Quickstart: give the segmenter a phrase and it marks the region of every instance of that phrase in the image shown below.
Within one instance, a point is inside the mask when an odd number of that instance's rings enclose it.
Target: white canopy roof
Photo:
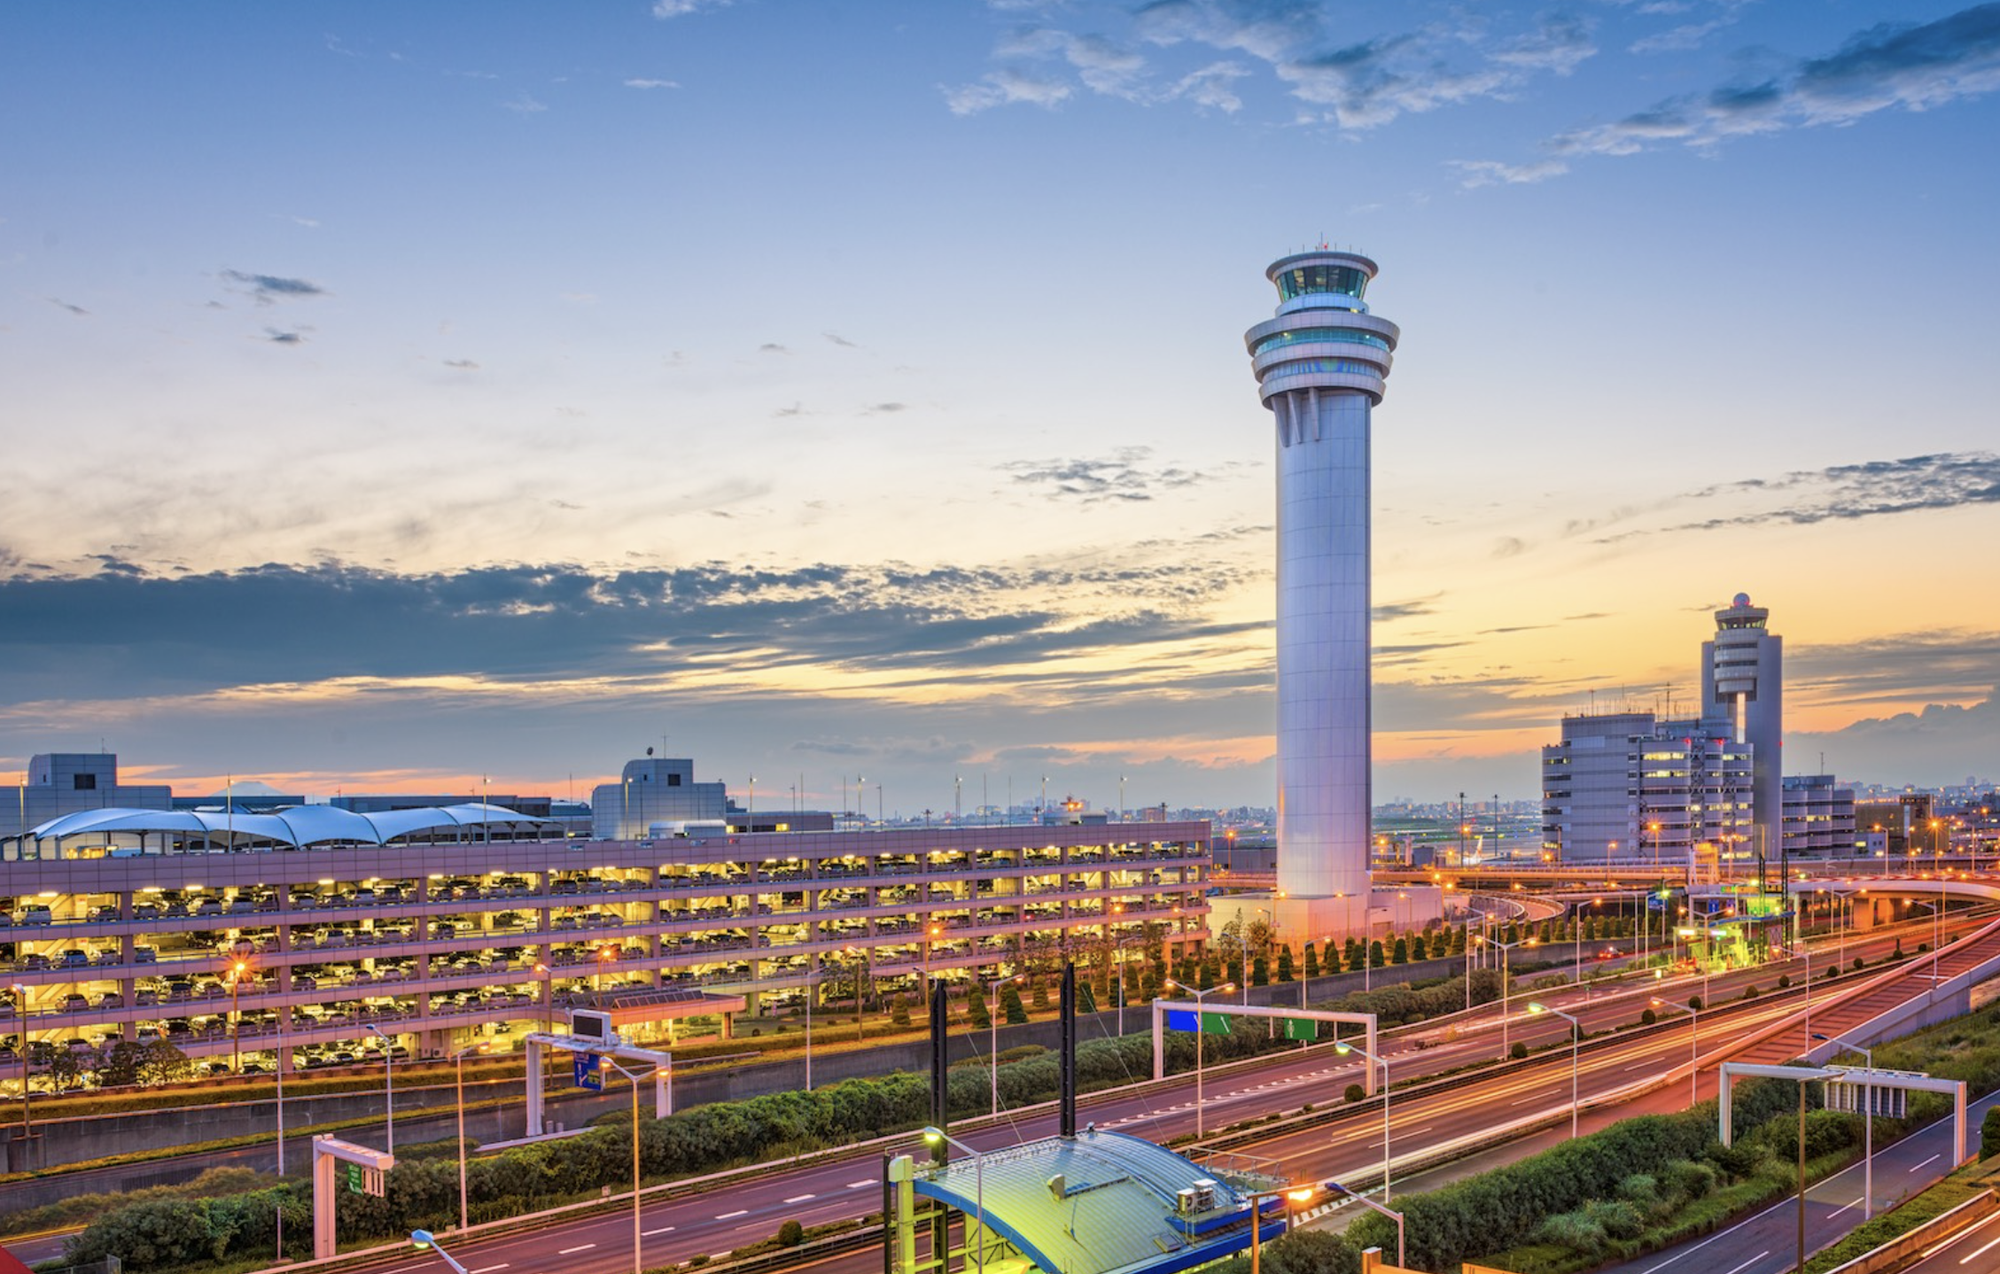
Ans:
[[[37,840],[91,833],[177,833],[197,835],[227,845],[237,841],[271,841],[296,847],[331,842],[382,845],[413,833],[458,827],[501,827],[509,830],[559,822],[518,813],[508,808],[475,802],[455,805],[363,814],[323,805],[296,806],[273,813],[156,810],[113,808],[83,811],[57,817],[37,826],[28,834]]]

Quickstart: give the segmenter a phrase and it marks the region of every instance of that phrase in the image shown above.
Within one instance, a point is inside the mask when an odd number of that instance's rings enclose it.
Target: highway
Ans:
[[[1481,1146],[1470,1164],[1516,1157],[1525,1151],[1501,1134],[1510,1125],[1559,1120],[1570,1108],[1572,1078],[1565,1021],[1524,1012],[1530,997],[1580,1017],[1588,1032],[1634,1021],[1654,993],[1681,1004],[1704,988],[1699,977],[1616,989],[1585,987],[1515,994],[1505,1037],[1548,1049],[1522,1062],[1427,1085],[1424,1076],[1496,1060],[1502,1052],[1498,1005],[1485,1006],[1469,1020],[1409,1028],[1382,1037],[1390,1074],[1391,1151],[1398,1185],[1422,1189],[1436,1182],[1409,1177],[1452,1142]],[[1338,1178],[1364,1188],[1379,1182],[1382,1162],[1381,1105],[1374,1098],[1348,1107],[1343,1090],[1361,1079],[1361,1062],[1322,1045],[1206,1073],[1204,1121],[1214,1142],[1272,1161],[1286,1177]],[[786,1219],[812,1225],[855,1217],[880,1208],[879,1150],[747,1176],[721,1189],[672,1196],[656,1186],[642,1206],[643,1259],[648,1266],[719,1253],[770,1237]],[[562,1268],[568,1274],[606,1274],[631,1268],[632,1213],[620,1209],[511,1234],[444,1240],[454,1256],[477,1274]],[[1693,1022],[1665,1012],[1659,1025],[1584,1045],[1577,1054],[1575,1089],[1585,1105],[1686,1069]],[[1705,1068],[1758,1032],[1798,1012],[1803,996],[1773,991],[1781,965],[1716,975],[1706,990],[1715,1001],[1737,995],[1753,981],[1767,990],[1759,999],[1702,1012],[1699,1042]],[[1194,1130],[1194,1077],[1188,1074],[1139,1095],[1121,1091],[1083,1099],[1081,1119],[1163,1142]],[[982,1129],[962,1120],[955,1134],[979,1149],[994,1148],[1055,1133],[1053,1111],[1038,1111]],[[1310,1102],[1335,1121],[1289,1130],[1281,1123],[1242,1138],[1216,1139],[1217,1128]],[[1682,1109],[1690,1091],[1683,1081],[1583,1118],[1583,1130],[1647,1109]],[[412,1251],[407,1259],[376,1263],[375,1269],[437,1271],[437,1257]],[[1849,951],[1877,958],[1892,938],[1848,942]],[[1713,1077],[1703,1076],[1702,1095],[1713,1095]],[[920,1149],[914,1137],[897,1151]]]
[[[1506,1067],[1424,1086],[1420,1077],[1495,1059],[1499,1051],[1497,1012],[1470,1029],[1430,1026],[1383,1037],[1390,1074],[1391,1151],[1400,1172],[1447,1142],[1497,1142],[1501,1126],[1558,1116],[1569,1109],[1571,1078],[1569,1050],[1558,1049]],[[1347,1179],[1362,1187],[1380,1181],[1381,1105],[1373,1098],[1349,1107],[1342,1096],[1347,1085],[1361,1080],[1361,1062],[1322,1046],[1206,1075],[1204,1123],[1212,1131],[1235,1121],[1311,1103],[1342,1108],[1336,1122],[1290,1131],[1259,1129],[1242,1153],[1272,1161],[1282,1176]],[[880,1152],[765,1173],[722,1190],[647,1201],[642,1208],[643,1262],[650,1265],[721,1253],[769,1237],[789,1218],[810,1226],[865,1214],[880,1207]],[[452,1255],[476,1274],[517,1274],[559,1266],[568,1274],[608,1274],[632,1268],[630,1211],[614,1211],[513,1235],[445,1242]],[[1577,1087],[1584,1102],[1655,1079],[1686,1063],[1689,1028],[1667,1020],[1654,1028],[1586,1045],[1578,1054]],[[1081,1120],[1163,1142],[1194,1129],[1193,1076],[1147,1094],[1085,1099]],[[1800,996],[1762,998],[1701,1016],[1704,1062],[1747,1034],[1798,1012]],[[1551,992],[1548,1003],[1578,1015],[1592,1031],[1635,1019],[1650,997],[1651,986],[1616,995]],[[1054,1134],[1054,1113],[1040,1109],[1036,1114],[969,1131],[960,1124],[954,1134],[982,1151]],[[1525,1015],[1526,997],[1516,997],[1508,1037],[1546,1045],[1564,1038],[1566,1023]],[[1776,974],[1768,967],[1713,978],[1715,994],[1759,977],[1768,985]],[[414,1273],[441,1268],[435,1257],[412,1251],[408,1259],[373,1268]],[[1677,1086],[1653,1096],[1665,1109],[1684,1106],[1687,1090]],[[1598,1116],[1584,1126],[1635,1112],[1627,1107]],[[1700,981],[1674,986],[1683,1000]],[[898,1151],[922,1151],[914,1135]]]
[[[1993,1274],[2000,1269],[2000,1213],[1995,1213],[1980,1220],[1960,1227],[1927,1249],[1916,1263],[1907,1266],[1898,1274]]]

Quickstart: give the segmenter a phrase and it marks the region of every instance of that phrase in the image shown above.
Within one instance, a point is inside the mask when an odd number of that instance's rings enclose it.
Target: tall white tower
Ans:
[[[1353,932],[1353,907],[1368,905],[1371,822],[1370,543],[1370,412],[1383,395],[1400,329],[1369,313],[1362,296],[1378,265],[1362,255],[1321,249],[1276,260],[1266,271],[1281,296],[1275,317],[1251,328],[1245,335],[1262,400],[1275,419],[1278,541],[1276,628],[1278,676],[1278,895],[1296,900],[1351,899],[1346,906],[1317,905],[1301,923],[1334,923]]]
[[[1775,860],[1783,846],[1782,762],[1783,716],[1782,638],[1768,630],[1769,609],[1752,605],[1748,594],[1738,592],[1729,607],[1715,612],[1717,630],[1713,639],[1703,644],[1702,672],[1705,720],[1728,722],[1735,742],[1753,745],[1753,818],[1762,845],[1750,847]]]

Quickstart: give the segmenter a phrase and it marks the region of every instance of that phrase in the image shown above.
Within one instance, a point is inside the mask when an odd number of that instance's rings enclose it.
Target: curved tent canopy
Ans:
[[[51,819],[27,833],[36,840],[91,834],[191,834],[226,845],[239,841],[267,841],[294,847],[327,843],[385,845],[414,833],[471,827],[502,828],[511,832],[521,828],[556,824],[558,820],[538,818],[503,807],[476,802],[445,807],[431,807],[364,814],[321,805],[298,806],[273,813],[144,810],[111,808],[78,812]]]

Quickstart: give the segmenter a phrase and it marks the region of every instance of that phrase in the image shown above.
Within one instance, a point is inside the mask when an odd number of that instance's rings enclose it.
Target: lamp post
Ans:
[[[989,1068],[991,1099],[991,1115],[997,1118],[997,1029],[999,1014],[999,1006],[996,998],[989,1010]],[[1000,987],[1022,981],[1026,975],[1018,973],[1013,975],[982,984],[988,996],[993,998]]]
[[[1201,1018],[1201,1006],[1209,995],[1228,992],[1234,989],[1231,983],[1225,983],[1205,991],[1193,988],[1169,977],[1165,982],[1195,997],[1197,1004],[1197,1091],[1196,1112],[1198,1141],[1203,1135],[1204,1102],[1202,1093],[1203,1083],[1203,1034]]]
[[[394,1151],[393,1130],[393,1088],[392,1084],[394,1040],[374,1024],[369,1024],[366,1029],[383,1041],[384,1049],[385,1075],[385,1119],[387,1150],[392,1156]]]
[[[458,1174],[461,1232],[468,1227],[467,1158],[464,1117],[463,1074],[463,1060],[470,1053],[485,1053],[489,1045],[483,1042],[458,1051],[453,1058],[456,1069],[457,1126],[458,1154]]]
[[[1516,947],[1533,944],[1533,939],[1520,939],[1513,943],[1503,943],[1482,935],[1480,941],[1499,950],[1502,955],[1502,1061],[1510,1057],[1509,1037],[1510,987],[1510,952]]]
[[[1650,1002],[1653,1007],[1687,1012],[1691,1018],[1690,1057],[1690,1107],[1698,1101],[1697,1089],[1699,1015],[1702,1010],[1697,1010],[1691,1005],[1674,1004],[1659,997],[1652,997]]]
[[[1391,1219],[1397,1227],[1397,1266],[1405,1266],[1405,1218],[1402,1214],[1372,1200],[1335,1180],[1328,1180],[1322,1183],[1324,1188],[1344,1195]]]
[[[230,965],[231,1026],[232,1048],[232,1072],[241,1075],[240,1033],[239,986],[244,976],[248,973],[250,966],[246,958],[239,953]]]
[[[20,1052],[23,1108],[23,1138],[32,1137],[32,1126],[30,1092],[30,1037],[27,1022],[28,1017],[27,988],[24,984],[14,984],[9,988],[16,1001],[17,1013],[21,1020],[21,1048]]]
[[[428,1249],[434,1251],[455,1274],[469,1274],[466,1267],[446,1252],[436,1241],[432,1234],[425,1230],[413,1230],[410,1236],[413,1246],[419,1249]]]
[[[1345,1041],[1335,1041],[1335,1052],[1344,1055],[1350,1052],[1381,1068],[1383,1080],[1383,1195],[1385,1204],[1390,1201],[1391,1194],[1390,1111],[1389,1104],[1390,1088],[1388,1064],[1385,1060],[1360,1047]]]
[[[981,1153],[936,1127],[926,1126],[921,1133],[924,1140],[934,1147],[944,1145],[956,1148],[971,1156],[975,1170],[975,1210],[979,1232],[979,1244],[975,1256],[975,1265],[980,1274],[984,1272],[984,1258],[987,1242],[983,1203],[983,1157]]]
[[[1872,1183],[1872,1116],[1874,1103],[1873,1082],[1863,1085],[1865,1141],[1864,1178],[1864,1220],[1872,1219],[1873,1190]],[[1873,1072],[1872,1048],[1862,1046],[1838,1037],[1831,1038],[1824,1034],[1814,1034],[1812,1038],[1841,1045],[1863,1054],[1868,1071]]]
[[[1578,1018],[1570,1014],[1535,1001],[1530,1001],[1528,1007],[1530,1014],[1547,1014],[1564,1019],[1569,1025],[1572,1038],[1572,1140],[1576,1139],[1578,1132],[1579,1103],[1578,1082],[1578,1055],[1581,1033],[1581,1024]]]
[[[1264,1200],[1277,1198],[1285,1200],[1285,1232],[1289,1233],[1291,1227],[1292,1205],[1309,1201],[1312,1194],[1312,1187],[1287,1186],[1275,1189],[1245,1192],[1241,1197],[1249,1204],[1251,1231],[1251,1274],[1261,1274],[1261,1204]]]
[[[641,1257],[642,1232],[641,1227],[639,1106],[639,1092],[641,1079],[660,1070],[657,1066],[650,1072],[635,1072],[620,1066],[615,1059],[607,1055],[601,1055],[604,1063],[626,1077],[630,1084],[632,1096],[631,1137],[633,1184],[632,1188],[633,1206],[632,1220],[633,1274],[642,1274]]]

